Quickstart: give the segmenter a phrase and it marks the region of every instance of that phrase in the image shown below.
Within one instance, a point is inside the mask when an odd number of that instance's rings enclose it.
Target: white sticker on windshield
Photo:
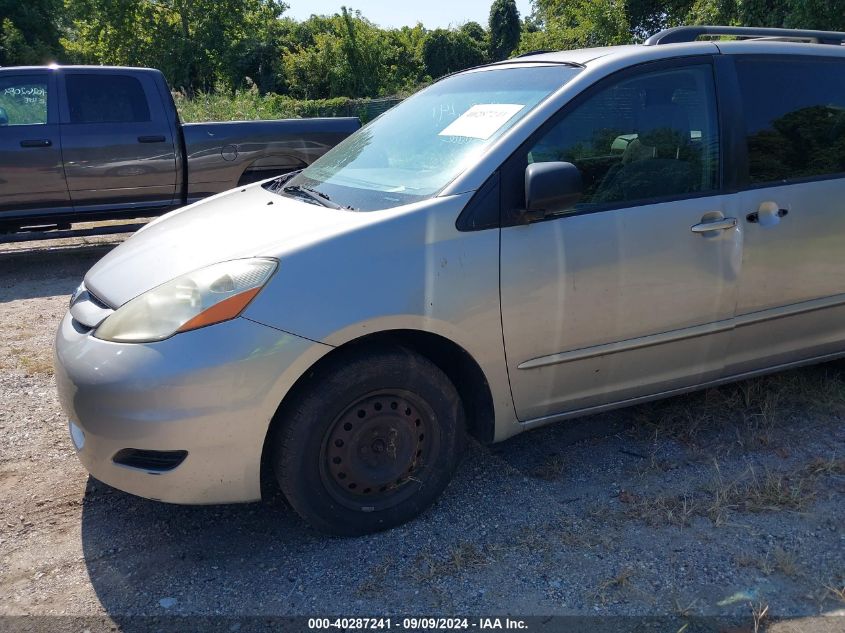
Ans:
[[[470,108],[439,133],[440,136],[453,136],[470,137],[485,140],[489,138],[525,106],[520,104],[477,104]]]

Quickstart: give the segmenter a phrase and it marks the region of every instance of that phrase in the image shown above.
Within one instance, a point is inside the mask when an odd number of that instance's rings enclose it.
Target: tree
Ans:
[[[785,21],[785,27],[840,31],[845,31],[845,0],[791,0],[790,5],[790,11]]]
[[[461,26],[459,30],[465,34],[478,44],[483,50],[487,50],[489,47],[489,42],[488,35],[484,28],[477,22],[473,21],[469,21]]]
[[[490,10],[489,21],[490,45],[490,57],[495,61],[506,59],[519,44],[520,36],[520,19],[515,0],[494,0]]]
[[[684,24],[696,0],[626,0],[625,9],[627,18],[633,38],[640,41],[663,29]]]
[[[0,65],[34,65],[55,61],[62,51],[59,39],[59,21],[63,12],[61,0],[0,0]]]
[[[686,23],[702,23],[765,27],[777,27],[831,30],[845,30],[845,0],[696,0],[686,17]]]
[[[426,74],[435,79],[444,75],[485,63],[485,53],[473,39],[463,32],[444,29],[436,29],[428,34],[423,43],[423,58]]]
[[[382,92],[384,94],[392,94],[392,92],[412,92],[427,80],[423,58],[423,45],[428,32],[421,23],[417,23],[414,27],[404,26],[398,29],[392,29],[387,32],[389,45],[386,51],[383,61],[387,73],[391,80]]]
[[[554,49],[558,50],[629,43],[631,38],[624,0],[535,0],[533,22],[540,29],[534,32],[525,31],[520,42],[520,51],[526,51],[542,49]]]
[[[342,12],[328,18],[313,16],[303,24],[310,33],[286,50],[282,60],[288,88],[293,96],[305,98],[324,98],[337,96],[358,97],[369,97],[389,94],[418,85],[422,78],[421,43],[424,31],[421,26],[391,31],[382,30],[355,12],[342,8]]]
[[[226,65],[233,62],[232,50],[237,50],[251,37],[266,42],[269,30],[287,6],[278,0],[66,0],[66,8],[71,24],[68,34],[62,41],[71,59],[84,63],[141,64],[160,68],[172,84],[189,92],[197,89],[206,90],[237,74]]]

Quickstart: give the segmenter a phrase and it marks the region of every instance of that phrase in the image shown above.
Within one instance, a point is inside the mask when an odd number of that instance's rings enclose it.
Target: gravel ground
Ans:
[[[537,430],[495,446],[471,445],[455,479],[441,500],[418,520],[386,533],[354,539],[327,538],[308,529],[278,497],[264,503],[237,506],[177,507],[133,497],[91,479],[75,458],[52,381],[52,338],[69,296],[88,268],[121,237],[0,246],[0,447],[0,615],[91,615],[123,629],[133,616],[220,615],[525,615],[728,616],[750,632],[757,620],[777,631],[845,631],[845,599],[845,362],[822,365]]]

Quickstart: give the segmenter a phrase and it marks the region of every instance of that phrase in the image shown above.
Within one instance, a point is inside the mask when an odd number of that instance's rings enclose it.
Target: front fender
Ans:
[[[485,375],[492,392],[496,417],[496,440],[518,432],[505,365],[499,298],[499,231],[495,229],[466,232],[458,231],[454,222],[472,194],[463,194],[429,201],[390,212],[373,212],[372,222],[287,253],[273,253],[280,261],[279,269],[270,284],[247,309],[245,317],[337,348],[364,336],[391,330],[417,330],[436,334],[456,343],[474,358]]]

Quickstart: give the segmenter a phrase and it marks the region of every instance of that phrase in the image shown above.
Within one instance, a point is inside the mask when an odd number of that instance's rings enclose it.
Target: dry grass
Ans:
[[[597,587],[591,595],[591,598],[597,600],[603,605],[607,603],[611,593],[615,593],[631,588],[631,579],[634,575],[633,569],[625,568],[618,572],[615,576],[604,581]]]
[[[357,594],[363,596],[372,596],[380,594],[383,589],[384,584],[394,563],[394,559],[390,556],[386,556],[380,563],[370,568],[368,577],[360,584],[356,590]]]
[[[25,348],[18,346],[7,347],[0,362],[0,369],[7,371],[21,371],[28,376],[43,375],[52,377],[54,369],[51,349],[44,350],[42,346],[33,341]]]
[[[539,465],[532,470],[530,474],[533,477],[548,481],[552,481],[560,479],[564,472],[566,463],[562,455],[558,454],[554,454],[549,456]]]
[[[753,633],[758,633],[763,630],[766,622],[769,618],[769,605],[759,601],[757,604],[749,603],[752,617]]]
[[[732,511],[755,513],[804,510],[815,499],[814,478],[805,476],[801,469],[790,472],[778,472],[766,470],[760,475],[752,466],[739,477],[733,480],[726,480],[722,475],[719,465],[715,463],[715,476],[707,491],[709,498],[706,514],[717,525],[724,524]]]
[[[725,443],[744,450],[781,448],[777,443],[777,430],[789,427],[794,421],[817,417],[830,417],[845,413],[845,374],[842,362],[782,373],[737,383],[685,396],[643,405],[635,409],[639,429],[644,430],[653,441],[672,440],[694,449],[709,447],[722,449]]]
[[[10,372],[20,371],[29,376],[42,375],[49,376],[53,375],[52,340],[52,328],[45,339],[45,331],[34,326],[30,323],[12,325],[5,334],[3,340],[0,344],[0,369]]]
[[[835,599],[841,602],[845,603],[845,584],[841,583],[838,585],[824,585],[825,597],[830,597]]]
[[[753,568],[767,576],[771,575],[777,572],[787,577],[794,579],[800,578],[804,575],[794,554],[779,547],[778,546],[764,556],[753,556],[745,554],[737,556],[735,560],[736,565],[740,567]]]
[[[641,521],[651,527],[670,526],[687,527],[695,516],[708,517],[715,525],[722,525],[728,522],[733,513],[759,513],[789,511],[800,512],[805,510],[817,499],[820,482],[825,476],[838,476],[845,473],[845,460],[837,458],[817,458],[787,470],[757,469],[751,465],[738,476],[731,478],[724,475],[718,461],[713,461],[713,474],[710,483],[693,491],[648,496],[624,490],[617,497],[627,507],[621,512],[625,518]],[[607,519],[606,508],[598,508],[594,510],[596,519]],[[789,575],[787,561],[784,557],[780,562],[781,571]]]
[[[41,355],[34,355],[22,354],[17,357],[19,365],[27,376],[39,375],[52,376],[54,371],[52,356],[48,357]]]
[[[845,475],[845,458],[828,457],[828,458],[816,457],[804,467],[804,473],[811,477],[820,477],[838,475]]]
[[[652,527],[658,527],[663,525],[688,526],[695,515],[700,513],[699,504],[691,497],[685,494],[677,495],[659,495],[649,498],[629,494],[620,495],[620,501],[629,504],[625,514],[628,518],[638,519]]]
[[[688,618],[694,614],[696,607],[700,600],[696,598],[684,607],[677,597],[673,599],[674,605],[674,611],[677,616],[684,618]]]
[[[443,555],[435,555],[428,547],[418,554],[411,575],[417,582],[423,582],[442,577],[451,577],[467,571],[479,569],[486,566],[492,561],[492,557],[488,553],[469,541],[461,541],[458,545],[451,548]]]

